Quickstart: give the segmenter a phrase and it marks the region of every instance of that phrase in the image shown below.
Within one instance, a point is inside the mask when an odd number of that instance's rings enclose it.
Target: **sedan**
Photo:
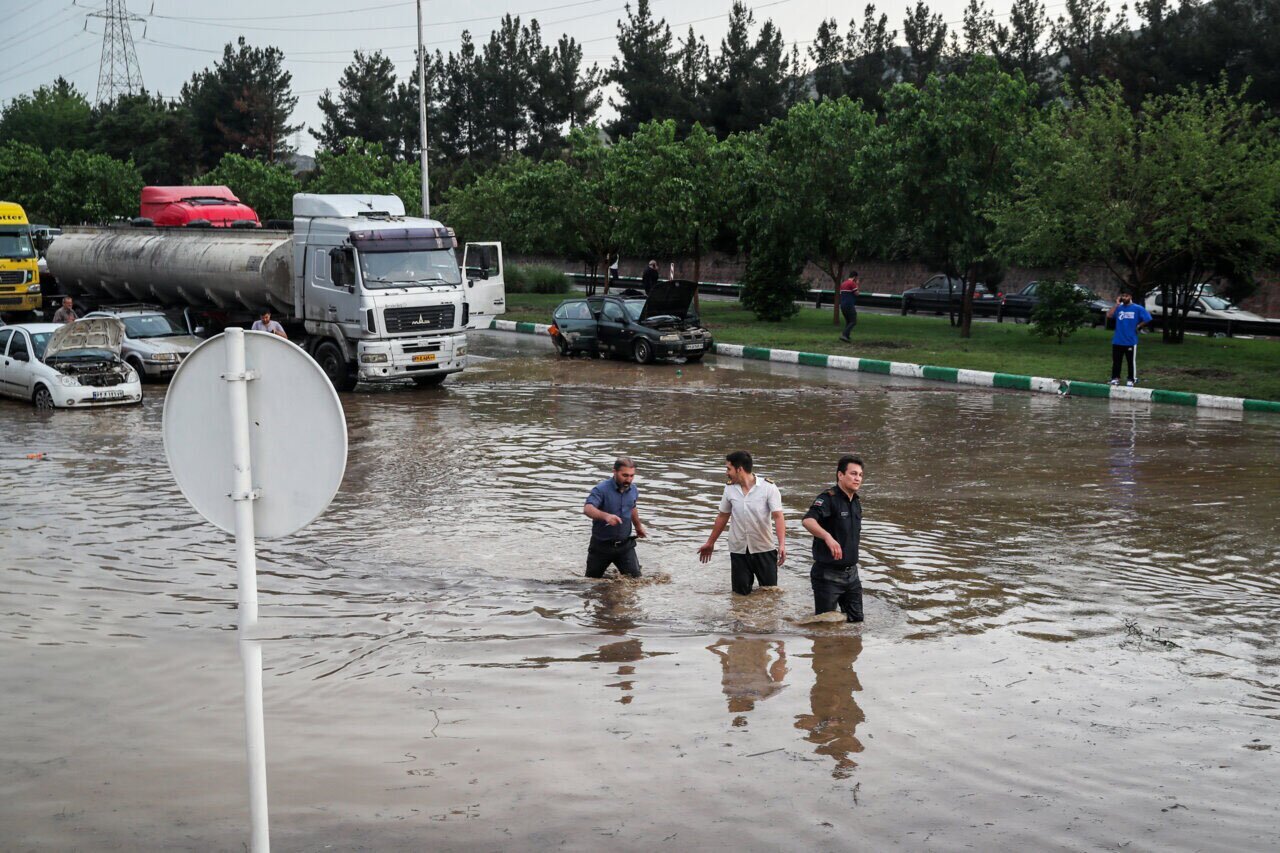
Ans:
[[[565,300],[555,309],[549,331],[558,352],[563,356],[581,353],[634,359],[637,363],[648,363],[658,358],[682,357],[691,362],[699,361],[715,345],[710,331],[703,326],[691,307],[696,285],[688,281],[672,281],[655,284],[647,297],[638,291]]]
[[[122,357],[138,371],[143,380],[169,378],[175,373],[181,362],[201,341],[160,311],[145,309],[111,311],[96,311],[87,315],[85,319],[99,317],[116,317],[125,324],[125,336],[122,343]]]
[[[1018,293],[1004,294],[996,320],[1003,322],[1004,317],[1029,318],[1040,300],[1038,295],[1039,281],[1032,281],[1022,288]],[[1092,291],[1079,284],[1074,284],[1082,302],[1088,303],[1092,325],[1099,326],[1106,322],[1106,315],[1111,306]]]
[[[951,310],[960,311],[964,294],[964,283],[961,279],[939,274],[928,279],[922,286],[905,291],[902,296],[901,314],[913,313],[921,310],[941,313]],[[1000,295],[993,293],[982,283],[976,283],[973,304],[974,315],[996,315],[999,309]]]
[[[7,326],[0,330],[0,394],[32,402],[39,409],[80,408],[137,403],[143,398],[139,374],[119,356],[125,327],[115,318],[93,318],[67,324],[35,323]]]

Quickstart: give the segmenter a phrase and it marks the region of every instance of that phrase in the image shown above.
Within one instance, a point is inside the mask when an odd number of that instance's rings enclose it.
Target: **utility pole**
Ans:
[[[417,0],[417,46],[419,90],[420,154],[421,188],[423,215],[426,219],[430,217],[428,155],[428,143],[426,103],[425,51],[423,34],[422,0]]]
[[[107,0],[103,10],[89,13],[88,17],[104,19],[104,31],[96,98],[97,103],[110,103],[121,95],[132,95],[142,90],[143,82],[129,25],[129,21],[144,22],[144,18],[128,13],[125,0]]]

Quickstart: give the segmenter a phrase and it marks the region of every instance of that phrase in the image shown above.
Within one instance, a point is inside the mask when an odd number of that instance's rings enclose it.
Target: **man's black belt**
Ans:
[[[619,540],[592,538],[592,544],[597,544],[603,547],[616,548],[634,543],[637,537],[633,535],[627,538]]]

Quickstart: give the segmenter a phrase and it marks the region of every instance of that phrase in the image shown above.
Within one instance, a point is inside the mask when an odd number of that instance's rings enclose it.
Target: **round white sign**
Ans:
[[[310,523],[327,507],[342,482],[347,456],[346,421],[339,398],[321,368],[299,347],[272,333],[245,331],[244,336],[246,371],[257,376],[247,383],[252,482],[259,495],[253,503],[255,534],[263,539],[290,535]],[[225,334],[204,341],[186,357],[170,383],[163,410],[164,447],[168,464],[184,496],[203,517],[225,531],[235,533],[231,431]]]

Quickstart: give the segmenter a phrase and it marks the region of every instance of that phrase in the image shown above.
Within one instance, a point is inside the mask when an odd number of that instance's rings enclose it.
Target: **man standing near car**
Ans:
[[[812,552],[814,562],[810,575],[814,595],[816,616],[838,609],[843,611],[848,622],[863,622],[863,612],[861,585],[858,573],[858,564],[862,510],[858,493],[863,481],[864,467],[861,457],[846,454],[837,461],[837,485],[819,494],[804,517],[803,525],[814,537]]]
[[[587,557],[586,578],[601,578],[610,565],[616,565],[620,574],[635,578],[641,577],[641,569],[636,553],[635,540],[647,535],[637,510],[638,490],[634,483],[636,463],[628,457],[619,457],[614,461],[612,477],[597,484],[591,491],[583,507],[584,514],[592,520],[592,532]]]
[[[840,309],[844,317],[846,325],[839,339],[844,342],[851,342],[850,335],[857,323],[856,299],[860,289],[859,274],[855,271],[841,284],[839,297],[840,303]]]
[[[1127,290],[1121,290],[1116,303],[1108,313],[1108,319],[1114,318],[1115,328],[1112,344],[1112,369],[1110,385],[1119,385],[1122,359],[1127,364],[1128,376],[1127,386],[1134,386],[1137,381],[1135,359],[1139,331],[1152,321],[1152,317],[1144,306],[1133,304],[1131,293]]]
[[[74,309],[73,301],[71,297],[63,297],[61,306],[53,315],[51,322],[61,324],[73,323],[77,321],[78,317]]]
[[[728,524],[731,567],[731,581],[733,593],[748,596],[757,580],[761,588],[777,586],[777,569],[786,561],[785,521],[779,489],[770,480],[756,477],[753,472],[753,459],[748,451],[735,451],[726,455],[726,485],[712,529],[707,540],[698,550],[700,562],[706,563],[710,561],[717,540]]]
[[[646,295],[650,294],[653,288],[657,285],[659,280],[658,263],[655,259],[651,259],[643,273],[642,278],[642,289]]]
[[[273,320],[270,310],[265,310],[260,313],[260,319],[254,322],[251,327],[251,331],[260,331],[267,332],[274,334],[287,340],[288,337],[282,325],[278,322]]]

